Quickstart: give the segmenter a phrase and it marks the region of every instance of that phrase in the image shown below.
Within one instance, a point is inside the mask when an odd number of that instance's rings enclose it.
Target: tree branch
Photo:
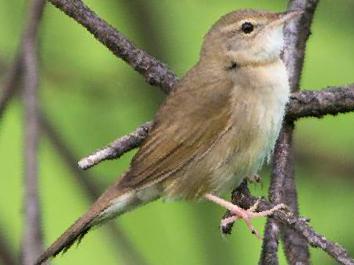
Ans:
[[[44,7],[45,1],[41,0],[32,0],[29,5],[27,22],[23,37],[23,41],[22,45],[23,51],[23,97],[25,112],[24,122],[25,126],[24,131],[24,141],[25,179],[24,177],[25,193],[24,198],[25,212],[24,231],[22,239],[22,253],[21,257],[23,265],[32,265],[36,259],[42,252],[42,237],[38,193],[38,166],[37,162],[39,122],[38,119],[37,100],[38,78],[37,37],[37,33]]]
[[[127,135],[117,139],[105,147],[82,159],[78,162],[80,169],[87,169],[105,160],[117,159],[118,158],[125,153],[139,146],[143,141],[147,137],[148,133],[152,126],[152,122],[146,122],[135,130],[135,131]]]
[[[286,119],[290,121],[305,117],[315,117],[320,118],[326,115],[336,115],[340,113],[344,113],[354,111],[354,84],[342,87],[331,87],[324,90],[316,91],[305,91],[293,93],[290,97],[290,101],[287,112]]]
[[[118,57],[125,61],[137,71],[144,76],[145,80],[150,84],[160,86],[164,92],[169,92],[173,87],[177,80],[176,75],[163,64],[153,57],[142,50],[134,46],[134,44],[119,32],[106,22],[100,18],[80,0],[49,0],[51,3],[71,17],[83,26],[90,32],[102,43]]]
[[[298,234],[305,238],[308,243],[313,247],[322,249],[329,255],[335,259],[338,263],[346,265],[354,265],[354,260],[349,256],[347,251],[340,245],[327,239],[323,236],[313,230],[310,226],[305,218],[300,218],[290,211],[283,210],[279,210],[274,213],[273,218],[278,222],[288,227]],[[245,209],[250,208],[259,199],[251,195],[248,189],[246,182],[243,182],[240,186],[233,191],[232,198],[232,202]],[[260,199],[260,202],[257,211],[264,211],[272,208],[277,204],[273,204],[268,201],[264,199]],[[231,223],[226,227],[225,227],[223,232],[230,234],[233,224]],[[277,264],[275,263],[263,263],[266,264]]]
[[[303,65],[305,53],[306,43],[310,34],[310,29],[314,13],[318,4],[318,0],[290,0],[288,6],[288,10],[302,10],[303,13],[299,20],[292,21],[285,26],[284,30],[285,48],[284,46],[283,60],[287,68],[291,92],[298,91]],[[298,212],[298,205],[293,163],[293,150],[292,146],[293,122],[285,122],[274,150],[271,183],[269,191],[269,197],[272,203],[285,203],[297,216]],[[280,226],[285,248],[285,254],[290,265],[299,264],[305,265],[310,263],[310,255],[306,239],[287,225]],[[264,253],[269,249],[265,248],[262,252],[261,258],[268,255]],[[261,259],[259,264],[267,264],[266,261]],[[267,243],[274,246],[277,242],[269,242]],[[277,231],[274,227],[266,227]],[[278,226],[275,221],[273,226]],[[273,238],[278,238],[275,234]]]
[[[265,231],[263,240],[262,245],[261,257],[260,258],[259,265],[266,264],[273,265],[277,265],[279,264],[278,257],[279,233],[279,225],[277,221],[273,218],[268,218],[265,227]]]

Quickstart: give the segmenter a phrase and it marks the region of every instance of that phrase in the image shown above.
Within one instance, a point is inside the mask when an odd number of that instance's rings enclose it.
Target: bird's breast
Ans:
[[[244,177],[256,174],[265,160],[271,156],[275,143],[280,131],[285,111],[285,107],[289,97],[289,88],[288,79],[285,67],[281,61],[270,65],[254,67],[249,67],[245,69],[241,69],[232,76],[234,83],[232,94],[232,117],[230,122],[232,127],[228,135],[224,137],[222,146],[219,151],[226,150],[223,166],[219,168],[220,172],[219,176],[223,176],[223,179],[219,180],[221,186],[228,186],[233,185]]]

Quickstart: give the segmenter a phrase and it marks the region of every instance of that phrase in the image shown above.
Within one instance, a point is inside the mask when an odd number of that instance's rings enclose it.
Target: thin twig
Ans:
[[[83,188],[87,195],[91,201],[95,201],[100,195],[102,191],[97,184],[92,181],[93,177],[88,174],[88,172],[85,172],[77,168],[75,161],[76,161],[75,156],[67,144],[63,141],[62,137],[58,133],[58,132],[50,122],[43,114],[40,115],[41,121],[41,126],[43,130],[55,148],[55,149],[62,158],[66,166],[72,171],[72,175],[79,184],[79,187]],[[146,265],[147,263],[142,255],[138,251],[130,240],[126,233],[115,224],[113,223],[109,223],[107,232],[109,233],[112,242],[116,244],[124,260],[124,264],[128,264],[133,265],[137,264]]]
[[[266,223],[265,228],[264,238],[262,244],[262,249],[261,256],[259,261],[259,265],[265,264],[274,265],[279,265],[278,256],[279,234],[279,229],[280,229],[277,221],[273,218],[268,218]]]
[[[23,50],[23,97],[25,113],[24,116],[24,122],[25,126],[24,131],[25,136],[24,140],[25,144],[24,148],[25,172],[24,184],[25,188],[24,202],[25,212],[24,231],[22,239],[22,244],[21,263],[24,265],[32,265],[43,249],[42,242],[42,236],[40,216],[40,211],[38,193],[38,165],[37,156],[38,146],[39,126],[37,106],[38,72],[37,43],[37,33],[44,7],[45,1],[41,0],[32,0],[29,5],[27,22],[22,44]]]
[[[336,115],[342,113],[350,112],[354,111],[354,83],[346,87],[331,87],[323,90],[317,91],[305,91],[293,93],[290,98],[290,103],[288,104],[287,115],[286,119],[290,121],[305,117],[315,117],[320,118],[326,115]]]
[[[277,204],[282,203],[284,199],[284,195],[285,191],[283,192],[282,188],[285,184],[285,180],[289,174],[293,174],[293,164],[291,150],[292,127],[288,126],[284,126],[284,127],[279,136],[276,148],[277,152],[275,152],[273,157],[272,164],[272,171],[271,182],[269,190],[269,199],[272,203]],[[268,222],[271,222],[271,227],[270,225],[266,226],[263,245],[261,256],[259,264],[262,265],[274,264],[269,262],[268,257],[273,257],[273,263],[275,258],[278,264],[277,254],[278,250],[278,243],[280,231],[281,228],[279,224],[276,220],[272,220],[272,218],[268,218]],[[293,206],[297,213],[297,206],[293,205]],[[267,235],[272,235],[271,237],[267,237]],[[292,199],[296,199],[296,196]]]
[[[146,81],[150,84],[160,86],[164,92],[169,92],[173,87],[177,80],[176,75],[171,71],[166,66],[150,55],[149,55],[144,51],[134,46],[134,44],[119,32],[106,22],[100,18],[80,0],[48,0],[54,5],[61,10],[74,19],[95,36],[95,38],[101,42],[117,56],[125,61],[137,71],[144,76]]]
[[[347,251],[341,246],[337,243],[331,241],[327,239],[322,235],[314,231],[312,227],[308,224],[308,220],[305,218],[301,218],[299,217],[289,210],[279,210],[274,213],[273,216],[274,219],[283,225],[288,227],[298,234],[301,234],[312,247],[319,248],[323,250],[329,255],[335,259],[338,263],[346,265],[354,265],[354,261],[349,255]],[[246,182],[243,182],[240,186],[233,191],[232,202],[245,209],[251,207],[258,199],[260,202],[257,211],[264,211],[273,208],[276,204],[271,203],[264,199],[260,199],[252,196],[248,189]],[[224,228],[224,232],[230,234],[233,224],[231,223],[226,227]],[[269,264],[275,264],[273,263],[266,263]]]
[[[284,30],[285,44],[283,59],[289,75],[289,81],[291,92],[299,91],[300,87],[301,76],[305,55],[307,41],[310,35],[310,30],[313,18],[318,2],[318,0],[290,0],[288,6],[288,10],[303,10],[304,12],[298,21],[293,21],[287,24]],[[282,186],[276,185],[270,188],[270,192],[281,197],[281,201],[290,207],[293,212],[298,216],[298,203],[294,169],[293,148],[292,144],[293,126],[293,122],[285,122],[284,126],[274,151],[274,161],[272,169],[272,178],[278,179],[278,185],[281,181]],[[284,248],[288,263],[292,265],[303,265],[310,264],[310,255],[307,240],[288,226],[281,226],[282,237],[284,244]],[[286,154],[284,158],[278,156]]]
[[[148,133],[152,126],[152,122],[146,122],[135,130],[135,131],[118,139],[117,139],[105,147],[84,158],[79,161],[79,167],[83,169],[87,169],[105,160],[115,159],[120,157],[122,154],[139,146],[146,137]]]
[[[298,213],[296,186],[294,182],[294,167],[292,143],[293,128],[293,124],[285,124],[280,134],[276,147],[276,152],[274,153],[272,171],[271,184],[269,192],[271,201],[276,204],[283,202],[287,204],[293,212],[297,215]],[[300,235],[291,230],[286,226],[281,226],[282,236],[284,242],[285,250],[289,264],[296,264],[297,261],[300,264],[309,264],[309,253],[306,240]]]

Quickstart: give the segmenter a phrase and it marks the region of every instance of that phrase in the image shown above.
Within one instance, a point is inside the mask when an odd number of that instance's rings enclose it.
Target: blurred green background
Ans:
[[[114,139],[129,132],[143,122],[152,118],[164,96],[159,89],[145,84],[142,77],[123,62],[116,58],[84,29],[49,3],[46,8],[40,34],[41,81],[40,88],[41,107],[63,141],[67,144],[77,160]],[[238,223],[232,235],[225,238],[220,235],[218,225],[224,210],[209,203],[164,202],[159,200],[113,221],[130,240],[133,247],[144,259],[146,264],[175,265],[258,264],[261,242],[249,233],[244,224]],[[342,244],[354,255],[354,233],[353,229],[354,211],[354,113],[321,119],[308,119],[298,122],[295,136],[296,150],[296,172],[301,214],[310,218],[314,228],[329,238]],[[253,8],[280,11],[286,9],[287,1],[283,0],[234,1],[228,0],[181,0],[177,1],[157,0],[85,0],[89,6],[141,47],[168,64],[180,76],[197,61],[203,35],[220,16],[232,10],[242,8]],[[301,84],[303,89],[318,89],[333,85],[342,85],[354,82],[354,0],[321,0],[317,11],[310,40]],[[45,246],[58,237],[90,204],[87,194],[47,135],[43,134],[40,145],[40,185]],[[23,160],[22,155],[23,144],[22,105],[18,96],[10,105],[0,123],[0,229],[18,256],[22,229]],[[78,248],[74,248],[53,260],[52,264],[132,264],[127,256],[132,255],[122,247],[118,247],[106,226],[89,233]],[[26,2],[22,0],[12,1],[0,0],[0,72],[2,81],[17,51],[26,11]],[[95,182],[100,190],[107,186],[126,169],[134,151],[118,160],[104,163],[90,170],[88,179]],[[313,264],[336,264],[320,250],[311,249]],[[266,196],[269,179],[269,169],[262,173],[264,180],[263,185],[252,185],[253,194]],[[255,225],[261,230],[265,220],[256,220]],[[281,253],[281,265],[286,263]]]

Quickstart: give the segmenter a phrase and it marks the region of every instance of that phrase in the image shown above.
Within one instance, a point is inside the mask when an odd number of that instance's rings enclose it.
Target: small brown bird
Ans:
[[[255,175],[265,160],[270,157],[280,130],[289,93],[288,76],[280,55],[283,45],[283,23],[299,16],[301,12],[297,11],[278,13],[250,10],[240,10],[228,14],[219,19],[205,36],[199,62],[182,77],[157,113],[152,130],[133,159],[127,172],[103,193],[86,213],[81,217],[42,254],[35,264],[39,265],[51,257],[69,248],[76,241],[80,241],[91,228],[141,205],[161,197],[177,199],[196,200],[204,198],[223,206],[234,214],[232,220],[243,219],[251,230],[255,231],[251,223],[252,218],[271,214],[284,205],[279,205],[270,211],[262,212],[255,212],[256,205],[246,210],[218,197],[221,192],[232,189],[246,176]]]

